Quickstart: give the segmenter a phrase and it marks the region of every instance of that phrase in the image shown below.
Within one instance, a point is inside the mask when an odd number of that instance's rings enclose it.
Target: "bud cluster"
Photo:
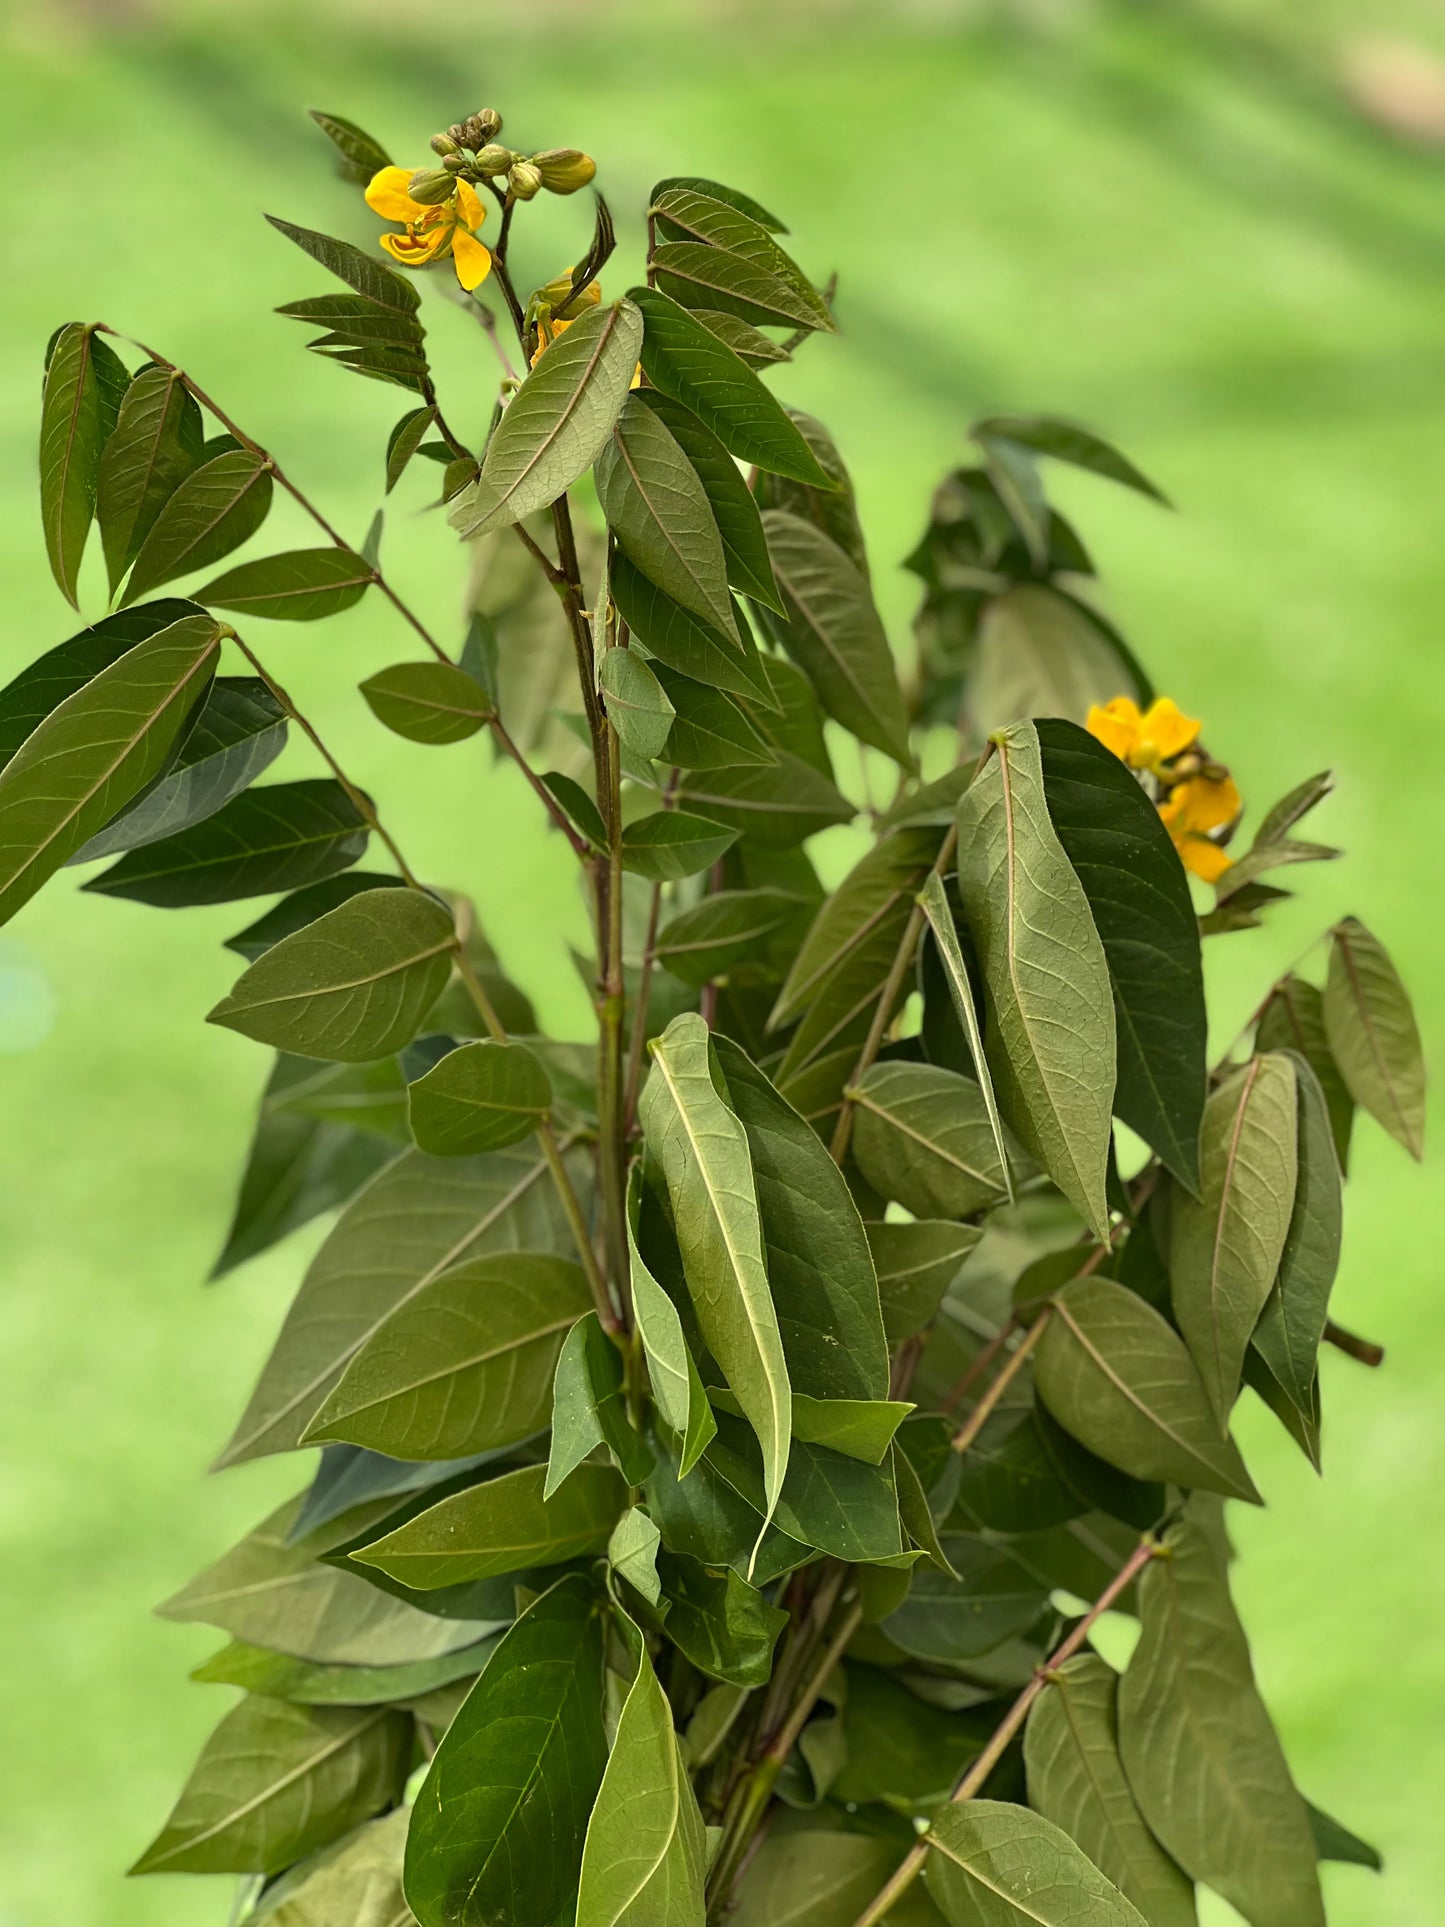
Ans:
[[[420,170],[414,178],[411,191],[417,200],[440,202],[453,191],[453,178],[494,181],[505,178],[507,192],[516,200],[531,200],[542,190],[561,195],[571,194],[590,184],[597,172],[594,159],[574,148],[554,148],[526,156],[500,143],[497,138],[502,128],[502,117],[495,109],[486,108],[432,137],[430,145],[440,161],[440,168]]]

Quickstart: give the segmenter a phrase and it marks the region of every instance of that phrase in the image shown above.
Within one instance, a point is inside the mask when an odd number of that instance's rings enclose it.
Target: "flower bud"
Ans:
[[[596,175],[596,162],[589,156],[577,149],[561,148],[534,154],[530,163],[540,175],[541,185],[551,192],[563,195],[575,192],[589,184]]]
[[[538,169],[528,161],[517,161],[508,172],[508,185],[513,195],[520,200],[529,200],[535,196],[542,186],[542,178]]]
[[[483,175],[494,176],[507,172],[518,158],[508,147],[496,144],[489,144],[481,147],[476,156],[476,166]]]
[[[466,156],[460,153],[445,155],[442,160],[442,166],[450,174],[454,176],[465,173],[472,165]]]
[[[495,140],[502,127],[502,117],[495,109],[488,107],[470,116],[463,124],[465,131],[465,145],[478,149]]]
[[[432,136],[429,144],[433,152],[442,157],[455,156],[459,151],[462,144],[449,133],[442,133]]]
[[[425,205],[435,205],[449,200],[456,191],[456,183],[452,175],[444,169],[420,169],[412,175],[408,184],[408,192],[412,199]]]

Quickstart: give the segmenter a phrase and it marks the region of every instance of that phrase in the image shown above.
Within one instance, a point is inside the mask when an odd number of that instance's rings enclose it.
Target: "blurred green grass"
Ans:
[[[785,212],[807,265],[840,270],[842,340],[814,345],[776,386],[829,419],[856,471],[893,633],[904,642],[912,591],[895,571],[973,414],[1015,406],[1073,413],[1114,436],[1180,503],[1174,518],[1077,477],[1058,485],[1096,550],[1113,608],[1160,683],[1196,714],[1258,808],[1326,761],[1341,785],[1319,820],[1349,860],[1310,876],[1268,929],[1213,947],[1221,1041],[1324,921],[1350,908],[1386,937],[1417,994],[1429,1050],[1445,1041],[1435,857],[1443,832],[1445,550],[1436,527],[1445,413],[1443,165],[1359,120],[1333,88],[1302,15],[1260,7],[1042,9],[1035,24],[938,5],[881,24],[812,8],[713,15],[541,11],[464,31],[440,16],[306,5],[113,25],[24,8],[0,40],[0,109],[25,199],[0,232],[7,295],[0,335],[2,674],[7,677],[69,628],[42,564],[32,470],[41,344],[61,320],[105,317],[179,359],[359,537],[380,495],[382,442],[401,399],[307,363],[299,333],[266,313],[321,281],[260,219],[262,209],[361,238],[369,226],[303,116],[316,103],[357,118],[406,158],[455,115],[494,101],[520,139],[587,146],[634,248],[640,199],[658,174],[709,171],[757,192]],[[148,1609],[298,1481],[272,1462],[204,1481],[314,1240],[304,1237],[213,1292],[199,1288],[223,1226],[263,1067],[248,1045],[199,1021],[235,973],[218,940],[246,920],[245,906],[178,917],[82,897],[61,881],[0,937],[0,1243],[5,1275],[0,1699],[7,1736],[0,1807],[0,1927],[204,1927],[226,1918],[224,1883],[118,1878],[160,1819],[222,1701],[182,1677],[215,1641],[147,1618]],[[1333,1927],[1435,1922],[1445,1875],[1443,1665],[1434,1609],[1445,1580],[1437,1485],[1442,1442],[1439,1156],[1421,1176],[1366,1122],[1359,1131],[1338,1315],[1390,1347],[1383,1374],[1326,1359],[1326,1478],[1321,1484],[1259,1413],[1243,1425],[1270,1511],[1236,1518],[1239,1592],[1264,1683],[1306,1792],[1384,1848],[1388,1878],[1326,1870]],[[319,630],[276,630],[267,657],[384,804],[415,864],[472,891],[552,1025],[576,1030],[584,1015],[558,930],[581,932],[567,866],[516,786],[471,747],[431,755],[381,735],[354,691],[360,677],[411,652],[406,634],[380,604]],[[388,567],[446,635],[459,629],[462,563],[413,479],[389,514]],[[481,426],[493,377],[459,315],[427,308],[457,423]],[[544,204],[527,264],[541,280],[571,259],[582,213]],[[269,539],[301,534],[282,512]]]

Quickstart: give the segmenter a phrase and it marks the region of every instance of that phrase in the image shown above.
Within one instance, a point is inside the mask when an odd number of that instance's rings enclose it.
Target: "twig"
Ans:
[[[1045,1307],[1030,1327],[1022,1340],[952,1440],[953,1451],[965,1452],[978,1436],[988,1419],[1042,1337],[1050,1321],[1052,1307]]]
[[[1332,1321],[1327,1321],[1323,1335],[1324,1341],[1330,1344],[1367,1367],[1378,1368],[1383,1362],[1386,1355],[1385,1348],[1379,1344],[1360,1337]]]

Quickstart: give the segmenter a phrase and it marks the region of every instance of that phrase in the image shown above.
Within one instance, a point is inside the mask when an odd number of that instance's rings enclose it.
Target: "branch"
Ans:
[[[1362,1364],[1373,1369],[1382,1365],[1386,1355],[1385,1348],[1379,1344],[1360,1337],[1332,1321],[1327,1321],[1323,1335],[1324,1340]]]

